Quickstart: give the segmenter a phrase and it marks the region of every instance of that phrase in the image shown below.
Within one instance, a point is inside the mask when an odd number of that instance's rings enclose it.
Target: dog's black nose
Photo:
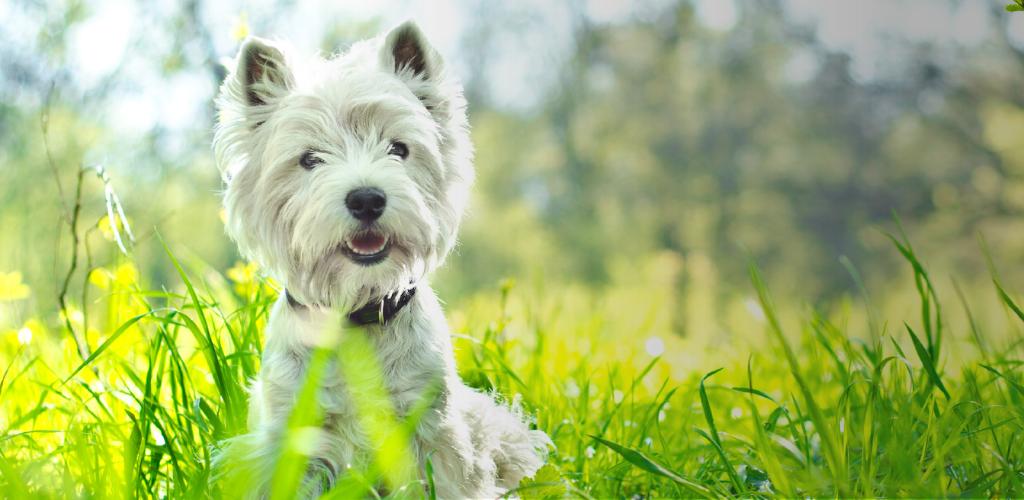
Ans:
[[[386,205],[386,198],[383,192],[376,188],[359,188],[348,193],[345,200],[347,208],[354,217],[359,220],[365,222],[371,222],[379,218],[383,212]]]

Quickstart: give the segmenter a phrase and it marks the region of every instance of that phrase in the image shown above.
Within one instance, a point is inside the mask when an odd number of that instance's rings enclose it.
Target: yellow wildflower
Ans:
[[[245,297],[249,297],[255,293],[259,283],[258,270],[258,266],[253,262],[244,263],[240,261],[227,271],[228,278],[235,283],[234,288],[239,295]]]
[[[250,31],[246,12],[241,12],[235,21],[232,31],[233,40],[240,41],[249,36]]]
[[[92,270],[89,274],[88,279],[91,284],[102,290],[106,290],[110,289],[112,285],[119,287],[129,287],[137,282],[139,274],[136,267],[133,263],[130,262],[118,265],[115,269],[101,268],[97,268]]]
[[[20,272],[15,271],[7,273],[0,272],[0,301],[11,301],[24,299],[28,297],[30,293],[30,288],[22,282],[22,276]]]
[[[96,268],[91,270],[88,276],[88,281],[99,289],[104,290],[109,289],[111,280],[109,271],[103,268]]]
[[[128,262],[118,266],[114,273],[114,281],[120,286],[129,286],[137,282],[138,276],[138,271],[133,263]]]
[[[109,241],[116,241],[118,235],[122,235],[125,234],[124,223],[120,216],[115,214],[113,227],[112,225],[110,217],[105,216],[100,218],[97,224],[97,226],[105,239]]]

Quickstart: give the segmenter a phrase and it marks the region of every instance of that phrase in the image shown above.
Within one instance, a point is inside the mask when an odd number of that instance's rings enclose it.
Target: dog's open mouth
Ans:
[[[365,265],[371,265],[379,262],[385,259],[389,252],[391,245],[390,239],[384,234],[370,230],[355,233],[352,237],[347,238],[343,246],[344,253],[352,260],[357,263]]]

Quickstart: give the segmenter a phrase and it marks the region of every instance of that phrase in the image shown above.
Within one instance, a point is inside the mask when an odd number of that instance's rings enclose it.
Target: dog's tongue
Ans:
[[[381,234],[374,232],[367,232],[358,234],[349,243],[352,250],[358,253],[365,254],[373,254],[378,252],[382,249],[386,242],[385,237]]]

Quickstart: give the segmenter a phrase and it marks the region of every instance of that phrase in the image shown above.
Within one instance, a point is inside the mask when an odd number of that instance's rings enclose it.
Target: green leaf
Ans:
[[[744,387],[732,387],[731,389],[738,392],[756,395],[766,399],[775,403],[777,402],[771,396],[764,392],[756,389]]]
[[[692,492],[701,496],[708,497],[714,496],[711,491],[701,485],[683,477],[674,471],[650,458],[641,452],[604,439],[591,434],[592,438],[616,452],[628,462],[641,469],[650,473],[667,478],[686,488]]]
[[[909,325],[905,324],[905,326],[910,335],[916,351],[930,379],[940,390],[948,401],[951,397],[941,380],[934,365],[934,361]]]
[[[505,493],[501,498],[522,498],[523,500],[542,499],[558,499],[567,498],[569,491],[568,486],[561,476],[557,468],[550,464],[547,464],[537,471],[534,477],[524,481],[516,488]]]
[[[708,373],[702,377],[699,386],[699,394],[704,415],[710,431],[710,435],[706,434],[701,430],[697,428],[697,432],[709,440],[717,452],[728,474],[730,479],[737,491],[744,491],[743,485],[736,473],[734,468],[724,451],[713,416],[710,403],[705,386],[705,381],[722,370],[724,368],[719,368]]]
[[[426,477],[427,485],[427,498],[430,500],[437,500],[436,487],[434,475],[434,471],[432,461],[432,452],[427,454],[427,456],[424,462],[424,473]]]
[[[985,364],[979,364],[982,368],[992,373],[1001,378],[1013,389],[1020,394],[1024,396],[1024,386],[1022,386],[1017,382],[1007,377],[1002,373],[990,366]]]
[[[712,376],[723,370],[723,368],[719,368],[704,375],[700,381],[699,386],[699,394],[701,401],[703,412],[711,433],[716,443],[720,443],[717,430],[711,410],[705,387],[705,381]]]
[[[814,398],[814,394],[800,371],[800,362],[785,336],[771,300],[767,287],[756,265],[751,261],[748,267],[750,279],[755,289],[769,326],[769,331],[774,335],[782,349],[791,373],[809,410],[811,419],[821,439],[824,454],[835,483],[842,485],[846,482],[845,472],[846,466],[838,444],[838,436],[833,433],[830,426],[826,422],[824,413],[820,408]],[[844,490],[840,487],[839,496],[843,496]]]
[[[1014,313],[1020,320],[1024,321],[1024,312],[1012,299],[1001,285],[998,280],[992,279],[997,289],[999,295],[1001,299]]]
[[[0,452],[0,477],[4,477],[4,484],[7,491],[4,493],[11,496],[8,498],[31,498],[28,487],[23,478],[21,471],[15,469],[9,461]]]
[[[130,319],[122,325],[82,363],[69,375],[61,383],[65,384],[92,362],[101,354],[128,329],[143,318],[157,312],[157,310],[151,310],[134,317]]]

